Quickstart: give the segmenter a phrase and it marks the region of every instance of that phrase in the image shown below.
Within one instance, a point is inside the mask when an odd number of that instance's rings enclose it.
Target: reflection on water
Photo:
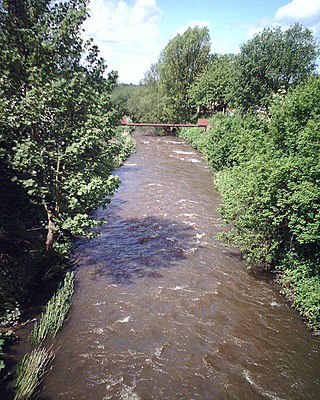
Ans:
[[[70,399],[257,399],[320,399],[320,376],[319,341],[310,334],[297,316],[283,301],[268,281],[261,276],[246,270],[240,254],[234,249],[225,247],[214,238],[221,229],[218,212],[219,198],[213,186],[210,172],[196,152],[179,139],[135,132],[137,151],[119,171],[122,185],[107,210],[97,210],[97,216],[106,218],[108,222],[101,230],[101,236],[91,241],[80,241],[74,255],[78,265],[77,276],[78,285],[70,320],[54,345],[57,350],[54,367],[44,382],[43,400]]]

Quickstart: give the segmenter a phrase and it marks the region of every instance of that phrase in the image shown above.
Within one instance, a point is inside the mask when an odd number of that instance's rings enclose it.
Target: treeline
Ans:
[[[297,24],[284,31],[280,28],[266,29],[242,46],[239,55],[210,55],[210,38],[207,28],[189,29],[169,42],[161,54],[157,64],[153,65],[133,95],[128,87],[117,88],[114,93],[121,108],[134,118],[141,118],[145,120],[179,122],[196,120],[200,115],[209,117],[210,129],[205,132],[198,128],[180,131],[180,135],[185,138],[203,154],[216,175],[216,182],[222,196],[221,212],[226,221],[236,227],[225,237],[239,246],[249,264],[275,273],[286,295],[293,305],[307,320],[310,327],[316,331],[320,329],[320,125],[320,78],[316,72],[316,60],[319,53],[319,45],[314,38],[311,31]],[[130,102],[139,92],[139,98],[134,108],[130,108]],[[142,108],[146,99],[151,102],[144,114]],[[129,95],[125,98],[123,94],[127,89]]]
[[[122,135],[115,129],[119,116],[110,99],[110,94],[117,80],[117,72],[105,73],[106,65],[97,48],[91,41],[84,42],[81,36],[82,25],[87,15],[87,0],[71,0],[60,2],[53,2],[49,0],[2,0],[0,4],[0,72],[0,140],[1,144],[0,247],[0,327],[18,316],[20,304],[26,301],[31,289],[46,275],[55,275],[75,236],[93,236],[91,229],[102,223],[91,218],[90,212],[99,205],[105,206],[119,183],[119,179],[110,173],[130,151],[132,144],[129,138]]]
[[[171,40],[161,53],[157,62],[150,67],[140,85],[120,85],[115,88],[112,97],[120,110],[137,121],[152,122],[187,122],[194,121],[200,116],[212,115],[218,111],[236,111],[242,114],[257,112],[268,114],[275,95],[285,94],[288,90],[314,73],[319,52],[319,46],[309,29],[303,29],[298,23],[283,32],[281,28],[267,29],[242,46],[239,55],[229,54],[225,55],[211,54],[210,36],[207,28],[190,28],[184,33]]]

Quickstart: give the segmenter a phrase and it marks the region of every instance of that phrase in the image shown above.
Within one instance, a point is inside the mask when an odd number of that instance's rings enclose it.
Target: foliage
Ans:
[[[26,291],[32,287],[33,283],[39,279],[39,272],[42,259],[41,248],[43,244],[43,237],[39,231],[39,216],[45,216],[41,209],[31,204],[29,199],[23,188],[20,188],[16,183],[11,181],[12,171],[8,170],[4,167],[0,179],[0,183],[2,190],[0,192],[0,323],[1,321],[1,316],[6,314],[8,309],[14,309],[17,303],[21,303],[25,297]]]
[[[146,72],[145,77],[139,85],[116,85],[111,94],[111,100],[115,108],[118,110],[119,118],[120,119],[124,116],[130,116],[131,119],[136,122],[161,122],[161,118],[163,111],[163,102],[158,79],[155,75],[156,73],[157,65],[152,65],[150,69]]]
[[[218,55],[208,66],[206,70],[200,75],[197,78],[191,86],[189,90],[189,102],[193,108],[198,107],[199,111],[205,114],[207,113],[211,113],[218,109],[220,111],[225,110],[231,99],[234,74],[234,69],[235,55]]]
[[[49,301],[47,304],[39,322],[36,322],[30,336],[33,341],[40,344],[48,337],[54,338],[63,325],[71,305],[71,301],[74,291],[75,280],[73,272],[68,272],[65,277],[62,285]]]
[[[114,161],[114,166],[117,167],[121,166],[124,160],[125,161],[135,150],[135,143],[131,135],[130,134],[130,129],[127,127],[121,127],[117,129],[115,140],[116,147],[118,145],[117,156]]]
[[[37,346],[30,352],[26,354],[18,365],[16,371],[16,379],[15,384],[16,392],[14,400],[25,400],[33,397],[38,386],[45,373],[48,366],[54,358],[54,353],[44,347],[40,347],[48,337],[54,338],[65,323],[66,317],[71,305],[71,301],[74,291],[75,280],[73,272],[68,272],[65,276],[63,284],[48,302],[41,316],[40,321],[35,323],[34,327],[29,337]]]
[[[206,132],[197,128],[187,129],[182,129],[180,135],[188,140],[190,144],[198,149],[206,158],[212,170],[217,171],[225,167],[231,167],[251,158],[255,154],[260,152],[265,152],[265,148],[268,148],[268,143],[270,139],[268,132],[267,121],[249,116],[245,119],[237,115],[226,115],[219,113],[209,119],[210,131]]]
[[[83,44],[80,34],[80,28],[86,16],[86,2],[82,0],[75,0],[67,2],[54,4],[43,1],[37,5],[33,2],[23,1],[16,7],[5,1],[2,22],[6,29],[1,39],[8,52],[21,55],[18,61],[8,58],[5,51],[1,62],[5,71],[2,83],[5,93],[8,87],[16,87],[16,92],[6,94],[5,103],[4,133],[14,139],[9,161],[16,172],[15,180],[25,188],[33,203],[43,206],[46,212],[48,231],[46,244],[47,250],[52,249],[55,241],[66,234],[77,235],[85,235],[88,228],[96,226],[98,222],[90,218],[89,211],[110,195],[118,185],[118,180],[110,175],[115,155],[115,146],[109,145],[114,136],[113,125],[113,113],[108,94],[117,77],[112,73],[107,80],[103,77],[106,67],[99,55],[98,49],[90,43]],[[18,63],[23,72],[19,78],[12,73],[12,62]],[[20,24],[25,25],[23,37],[20,37]],[[86,52],[84,63],[80,62]],[[29,46],[32,41],[34,48]]]
[[[189,121],[192,115],[192,111],[188,99],[188,92],[191,86],[196,79],[205,69],[210,59],[210,38],[208,28],[202,28],[196,27],[192,29],[190,28],[181,35],[179,34],[173,39],[168,44],[162,52],[159,59],[158,66],[159,82],[162,94],[164,98],[164,115],[173,122],[180,122]]]
[[[320,105],[320,76],[310,76],[308,80],[289,90],[288,94],[282,98],[276,98],[271,109],[271,119],[262,118],[256,115],[246,117],[217,115],[210,119],[211,131],[204,133],[186,130],[182,134],[204,154],[213,170],[217,171],[216,182],[222,196],[221,212],[227,222],[231,222],[236,227],[226,236],[239,246],[250,264],[278,272],[285,292],[302,315],[307,318],[310,327],[316,330],[320,328],[320,286],[319,282],[320,240]]]
[[[116,72],[106,73],[106,65],[93,41],[83,42],[82,37],[82,25],[87,16],[87,0],[70,0],[59,2],[48,0],[3,0],[0,4],[0,65],[1,69],[0,88],[0,164],[1,168],[0,223],[0,317],[26,301],[35,285],[68,249],[75,235],[92,237],[90,229],[102,223],[91,218],[91,210],[101,205],[106,206],[109,197],[119,185],[119,178],[111,175],[113,169],[128,152],[127,146],[132,146],[129,139],[117,134],[115,128],[117,115],[110,100],[110,93],[117,79]]]
[[[5,344],[15,339],[16,335],[12,329],[18,322],[21,315],[18,305],[11,304],[6,303],[1,306],[6,310],[1,312],[0,317],[0,381],[1,379],[1,375],[2,371],[5,367],[5,355],[3,351]]]
[[[298,197],[300,188],[296,186],[299,173],[308,176],[308,169],[301,170],[304,164],[303,160],[292,157],[284,158],[270,157],[263,155],[257,156],[231,170],[225,170],[218,175],[217,182],[223,198],[222,213],[227,221],[231,221],[238,227],[234,239],[241,249],[245,251],[247,260],[251,263],[266,268],[274,267],[282,256],[284,252],[296,245],[295,230],[306,217],[306,214],[300,215],[301,209],[298,204],[294,204]]]
[[[283,288],[282,291],[292,302],[294,307],[299,311],[301,315],[305,317],[310,328],[316,331],[320,334],[320,281],[319,258],[314,260],[311,256],[310,259],[303,259],[291,250],[285,257],[282,263],[281,268],[282,272],[278,279]]]
[[[319,48],[313,37],[312,32],[308,29],[303,29],[298,23],[283,32],[280,27],[272,29],[264,29],[262,33],[258,34],[252,39],[242,46],[240,54],[237,58],[235,67],[236,73],[234,91],[235,104],[243,110],[252,109],[264,108],[268,109],[272,101],[273,96],[280,90],[288,90],[289,87],[305,79],[315,68],[315,62],[319,52]]]
[[[121,85],[116,85],[111,94],[111,99],[113,106],[118,110],[119,120],[124,116],[129,116],[135,121],[140,121],[143,115],[144,111],[140,105],[140,100],[144,94],[144,89],[142,85],[129,85],[119,84]]]
[[[4,343],[4,338],[3,340],[0,336],[0,371],[5,368],[5,365],[3,360],[2,359],[3,353],[2,351]]]
[[[165,106],[163,93],[161,87],[159,75],[159,63],[155,63],[157,64],[152,64],[148,71],[145,74],[144,78],[141,83],[142,83],[145,89],[144,89],[142,101],[141,103],[143,108],[142,119],[143,122],[151,122],[159,123],[167,121],[167,119],[164,115]]]
[[[294,154],[297,152],[307,157],[308,155],[313,156],[319,153],[320,148],[319,137],[317,126],[319,124],[320,106],[319,98],[320,94],[320,79],[319,75],[311,75],[308,79],[305,84],[301,84],[284,99],[276,99],[272,109],[271,131],[275,141],[275,145],[283,152],[287,154]]]
[[[47,350],[44,348],[35,348],[31,353],[27,353],[19,365],[17,369],[16,390],[16,394],[13,400],[27,400],[33,397],[34,393],[38,386],[46,371],[48,365],[54,357],[52,352]]]

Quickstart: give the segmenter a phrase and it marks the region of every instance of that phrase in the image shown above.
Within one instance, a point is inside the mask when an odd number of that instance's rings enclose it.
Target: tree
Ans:
[[[3,120],[1,126],[1,140],[4,145],[4,158],[13,171],[15,181],[26,189],[31,200],[44,208],[48,222],[42,221],[47,227],[46,249],[51,250],[57,239],[67,235],[86,235],[89,228],[99,224],[89,216],[89,211],[101,204],[107,204],[106,196],[111,195],[118,184],[118,178],[110,176],[117,147],[114,143],[114,114],[110,102],[109,93],[117,78],[116,73],[110,73],[108,80],[103,77],[106,67],[104,60],[100,58],[98,49],[89,42],[84,44],[80,35],[82,23],[87,16],[87,0],[71,0],[60,3],[45,1],[20,0],[2,2],[0,25],[1,29],[0,43],[3,50],[0,57],[0,62],[3,72],[0,83],[0,89],[3,94]]]
[[[165,106],[164,113],[171,122],[181,122],[190,120],[192,114],[192,110],[188,101],[188,93],[189,89],[195,80],[205,69],[210,59],[210,38],[208,28],[202,28],[196,27],[190,28],[181,35],[179,34],[172,40],[170,41],[161,54],[158,65],[159,81],[164,99]]]
[[[319,47],[313,37],[311,30],[307,29],[303,29],[301,25],[296,24],[283,32],[280,27],[273,29],[265,29],[241,47],[241,51],[235,66],[236,72],[235,87],[234,92],[235,102],[242,110],[262,108],[268,109],[272,101],[273,95],[280,90],[288,90],[289,86],[293,85],[305,79],[316,67],[315,61],[319,52]]]
[[[143,115],[143,120],[146,122],[163,122],[165,118],[163,112],[164,107],[163,96],[161,90],[160,80],[159,75],[159,65],[160,64],[156,63],[151,65],[149,69],[145,74],[144,78],[141,82],[145,89],[144,91],[144,95],[141,102],[144,111]]]
[[[203,113],[211,113],[216,110],[225,110],[231,99],[233,79],[234,79],[234,66],[235,56],[231,55],[219,55],[210,63],[208,67],[195,81],[191,86],[189,90],[189,101],[192,107],[197,107],[198,114],[201,109]]]

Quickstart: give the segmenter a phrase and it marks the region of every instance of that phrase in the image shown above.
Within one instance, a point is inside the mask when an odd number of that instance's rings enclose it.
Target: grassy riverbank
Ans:
[[[229,116],[219,114],[210,119],[211,129],[207,132],[197,129],[182,130],[180,136],[184,138],[202,153],[215,174],[215,180],[222,197],[221,212],[226,221],[234,223],[235,229],[228,233],[225,239],[230,240],[240,248],[249,264],[273,271],[283,288],[283,293],[306,320],[309,327],[316,332],[320,332],[320,172],[320,101],[320,77],[313,77],[293,90],[284,98],[275,100],[270,116],[263,115],[242,117],[237,115]]]

